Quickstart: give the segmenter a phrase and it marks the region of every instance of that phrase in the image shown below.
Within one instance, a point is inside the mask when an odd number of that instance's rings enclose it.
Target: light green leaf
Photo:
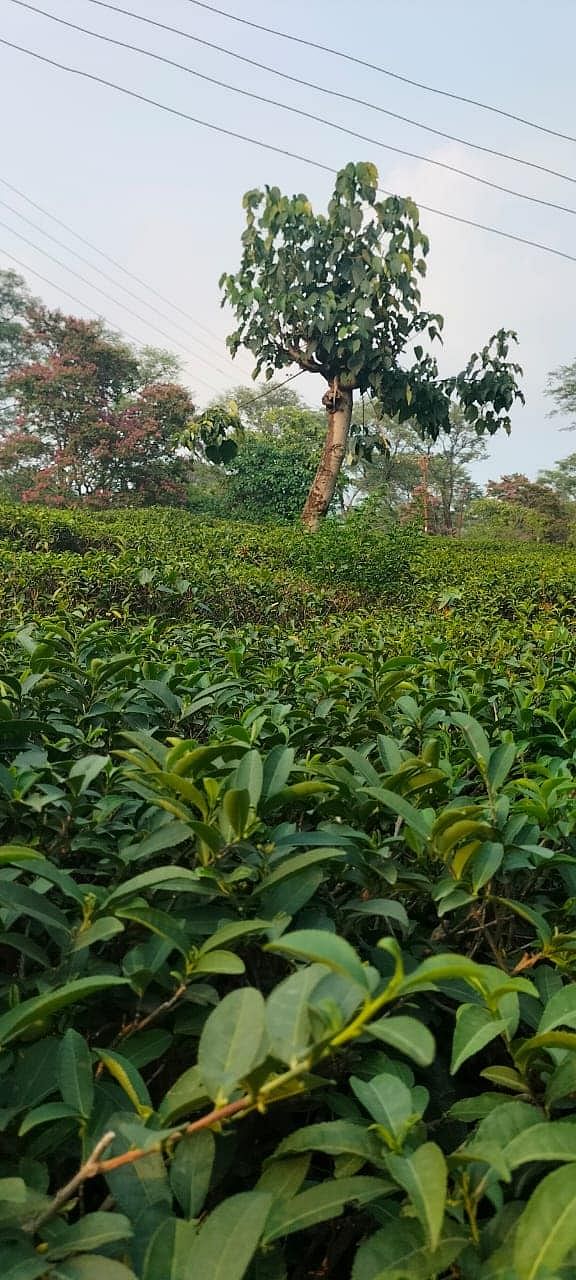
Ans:
[[[89,1118],[92,1110],[94,1095],[91,1052],[84,1038],[71,1027],[66,1032],[60,1044],[57,1063],[57,1080],[63,1101],[85,1120]]]
[[[502,1019],[495,1018],[488,1010],[478,1005],[459,1005],[456,1016],[456,1024],[453,1041],[451,1069],[451,1074],[455,1074],[467,1059],[477,1053],[496,1037],[506,1031],[506,1022]]]
[[[281,1158],[289,1154],[317,1151],[334,1156],[344,1154],[362,1157],[364,1161],[381,1161],[382,1147],[375,1134],[365,1127],[347,1120],[336,1120],[311,1125],[295,1131],[282,1141],[274,1153],[273,1159]]]
[[[230,786],[237,790],[244,790],[248,792],[250,805],[253,810],[257,810],[263,787],[263,763],[260,754],[257,750],[250,750],[242,758],[235,772],[230,779]]]
[[[301,969],[284,980],[273,989],[266,1003],[266,1024],[270,1045],[270,1053],[286,1066],[293,1066],[306,1054],[312,1042],[312,1036],[309,1013],[310,999],[314,990],[329,971],[325,965],[317,964]]]
[[[233,952],[222,950],[214,950],[199,956],[194,965],[194,973],[220,973],[232,975],[239,975],[245,973],[245,966],[243,960]]]
[[[169,913],[152,908],[133,906],[135,907],[117,907],[117,915],[122,919],[126,919],[143,926],[168,942],[186,958],[190,949],[190,943],[183,930]]]
[[[76,1253],[88,1253],[119,1242],[130,1240],[133,1234],[132,1224],[123,1214],[115,1212],[93,1212],[85,1215],[72,1225],[59,1222],[56,1239],[52,1230],[49,1236],[49,1247],[45,1256],[51,1261],[58,1261]]]
[[[63,1119],[79,1119],[78,1111],[62,1102],[50,1102],[28,1111],[18,1130],[19,1136],[23,1136],[42,1124],[51,1123]]]
[[[244,836],[250,813],[250,796],[248,790],[231,788],[225,794],[222,801],[222,806],[224,821],[221,826],[224,837],[229,840],[233,838],[240,839]]]
[[[276,942],[267,944],[264,949],[323,964],[331,969],[348,977],[369,994],[370,989],[367,971],[363,965],[357,953],[345,939],[323,930],[302,930],[285,934]]]
[[[8,844],[0,846],[0,865],[8,865],[13,863],[37,861],[46,861],[45,855],[37,850],[24,846]]]
[[[256,918],[248,921],[234,921],[216,930],[203,945],[200,950],[201,956],[215,949],[219,950],[224,946],[255,933],[261,933],[275,926],[273,921]]]
[[[255,1189],[272,1195],[274,1199],[285,1201],[297,1193],[307,1175],[312,1154],[308,1152],[300,1155],[292,1155],[279,1160],[272,1159],[268,1161],[259,1179]]]
[[[570,1162],[576,1160],[576,1122],[567,1120],[559,1120],[534,1125],[516,1136],[504,1149],[504,1155],[511,1169],[532,1161],[541,1161]]]
[[[564,987],[553,995],[548,1001],[543,1012],[537,1029],[539,1034],[553,1030],[560,1026],[576,1028],[576,983]]]
[[[484,975],[482,966],[464,956],[449,953],[445,953],[425,960],[410,974],[406,977],[399,988],[399,994],[403,995],[432,987],[443,981],[456,981],[460,979],[481,985]]]
[[[266,799],[270,799],[281,791],[286,784],[294,764],[295,752],[293,748],[280,745],[271,750],[266,757],[264,764],[263,779],[263,793]]]
[[[494,791],[502,787],[516,759],[517,749],[513,743],[504,743],[491,749],[487,775],[490,788]]]
[[[110,756],[104,756],[96,754],[90,754],[83,757],[72,765],[69,775],[69,779],[80,779],[79,793],[82,794],[89,788],[91,784],[107,766],[110,760]]]
[[[418,1223],[395,1220],[366,1240],[360,1247],[356,1255],[352,1272],[352,1280],[407,1280],[426,1280],[446,1273],[456,1258],[470,1243],[469,1235],[455,1224],[451,1224],[441,1240],[437,1251],[433,1253],[425,1246],[421,1229]]]
[[[66,1260],[50,1273],[51,1280],[73,1280],[137,1280],[135,1273],[122,1263],[99,1254],[73,1257]],[[103,1261],[105,1266],[105,1273],[103,1276]]]
[[[435,1055],[435,1042],[433,1036],[425,1025],[414,1018],[403,1016],[383,1017],[366,1025],[367,1032],[382,1042],[398,1050],[421,1066],[427,1066],[431,1064]]]
[[[360,1206],[391,1193],[392,1185],[388,1180],[365,1176],[359,1176],[325,1181],[298,1194],[287,1202],[276,1202],[270,1213],[263,1238],[263,1243],[268,1244],[282,1237],[338,1217],[348,1205]]]
[[[215,1141],[214,1134],[208,1130],[202,1130],[197,1133],[184,1137],[177,1145],[169,1170],[170,1186],[186,1218],[193,1218],[199,1214],[203,1207],[210,1183],[215,1153]]]
[[[198,1066],[194,1065],[186,1070],[176,1081],[165,1095],[157,1113],[162,1124],[172,1124],[176,1122],[183,1116],[200,1109],[210,1101],[210,1096],[201,1077]]]
[[[361,789],[361,794],[368,795],[385,808],[390,810],[398,816],[402,818],[408,827],[419,835],[423,840],[427,840],[431,831],[431,820],[421,811],[416,808],[402,796],[382,787],[367,787]]]
[[[490,762],[491,748],[487,737],[481,725],[469,714],[461,712],[453,712],[450,718],[454,724],[460,728],[473,757],[483,772],[487,772]]]
[[[70,1004],[78,1003],[92,995],[123,985],[127,986],[126,980],[106,975],[102,975],[75,980],[47,994],[26,1000],[0,1017],[0,1044],[6,1044],[17,1037],[34,1023],[49,1018],[60,1009]]]
[[[273,1202],[272,1196],[261,1192],[253,1191],[228,1197],[212,1212],[203,1226],[189,1254],[189,1276],[203,1280],[242,1280],[260,1242]]]
[[[429,1246],[433,1252],[438,1245],[443,1224],[447,1189],[447,1167],[443,1153],[437,1145],[431,1142],[423,1145],[407,1157],[390,1155],[387,1161],[388,1169],[392,1176],[408,1194],[426,1234]]]
[[[515,1055],[519,1066],[524,1063],[532,1054],[540,1049],[565,1049],[576,1053],[576,1032],[558,1030],[554,1030],[539,1034],[523,1042]]]
[[[130,879],[119,886],[109,895],[104,904],[105,909],[109,910],[112,904],[116,904],[127,898],[138,896],[147,890],[152,891],[161,890],[170,892],[181,891],[202,891],[197,871],[182,866],[161,866],[140,874]]]
[[[255,893],[264,893],[279,882],[302,870],[323,862],[327,861],[344,859],[344,850],[334,848],[322,848],[317,850],[295,855],[284,859],[279,865],[264,878],[259,886],[255,889]]]
[[[171,1216],[157,1228],[149,1244],[145,1259],[143,1280],[190,1280],[192,1274],[190,1268],[190,1257],[198,1232],[197,1222],[186,1222]],[[101,1280],[107,1280],[104,1274]]]
[[[72,947],[72,951],[77,952],[97,943],[104,941],[124,931],[124,927],[120,920],[111,916],[102,916],[85,929],[80,929],[76,935]]]
[[[554,1274],[561,1265],[566,1256],[576,1245],[576,1164],[553,1171],[536,1186],[519,1220],[515,1238],[514,1263],[519,1280],[537,1280],[541,1276]]]
[[[368,1082],[352,1076],[350,1082],[353,1092],[378,1125],[382,1126],[394,1137],[402,1137],[407,1125],[414,1113],[414,1107],[410,1089],[397,1077],[388,1073],[382,1073]]]
[[[234,1091],[249,1075],[251,1071],[263,1058],[262,1045],[265,1027],[265,1004],[261,993],[254,988],[247,987],[238,989],[228,994],[210,1014],[204,1026],[198,1047],[198,1066],[202,1080],[217,1105],[227,1102]]]

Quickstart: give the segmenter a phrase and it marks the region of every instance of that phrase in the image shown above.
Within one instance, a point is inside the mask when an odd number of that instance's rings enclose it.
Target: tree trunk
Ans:
[[[311,531],[315,531],[330,507],[346,452],[352,416],[353,392],[351,388],[340,386],[337,377],[331,381],[322,401],[327,411],[327,432],[319,465],[308,494],[302,514],[302,523]]]

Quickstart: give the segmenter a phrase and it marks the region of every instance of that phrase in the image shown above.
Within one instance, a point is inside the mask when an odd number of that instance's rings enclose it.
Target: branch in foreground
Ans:
[[[48,1221],[57,1214],[62,1207],[72,1198],[86,1180],[96,1175],[99,1170],[100,1158],[113,1141],[116,1135],[113,1131],[107,1131],[98,1142],[89,1156],[68,1183],[57,1192],[49,1206],[45,1209],[33,1220],[29,1223],[26,1229],[30,1234],[34,1234]]]

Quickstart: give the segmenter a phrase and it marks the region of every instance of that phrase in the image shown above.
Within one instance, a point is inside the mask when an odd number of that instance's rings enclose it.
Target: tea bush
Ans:
[[[48,545],[63,517],[23,513],[22,540],[4,512],[0,680],[0,1275],[7,1280],[165,1280],[427,1280],[548,1280],[576,1276],[576,642],[573,631],[575,555],[538,548],[482,549],[392,534],[378,540],[328,527],[317,542],[289,529],[209,524],[167,510],[119,517],[65,516],[76,538],[103,539],[65,550]],[[396,555],[405,594],[389,586]]]

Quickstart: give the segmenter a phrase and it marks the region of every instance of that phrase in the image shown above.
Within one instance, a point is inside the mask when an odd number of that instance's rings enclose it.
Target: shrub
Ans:
[[[233,1280],[324,1275],[341,1278],[509,1275],[517,1280],[569,1273],[576,1237],[574,1163],[575,996],[574,861],[575,641],[560,621],[501,629],[483,660],[421,633],[422,651],[391,656],[384,627],[360,614],[322,638],[322,629],[185,624],[48,621],[4,633],[0,713],[0,904],[3,1010],[0,1014],[0,1258],[6,1278],[157,1280],[176,1274]]]

